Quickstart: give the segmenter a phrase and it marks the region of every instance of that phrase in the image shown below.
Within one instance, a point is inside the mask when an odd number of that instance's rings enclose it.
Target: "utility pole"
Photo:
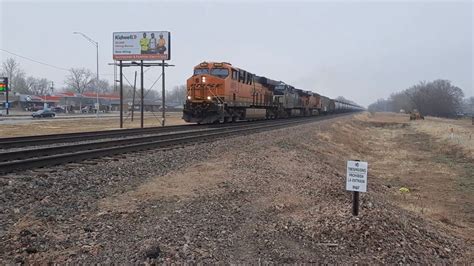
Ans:
[[[166,114],[165,107],[165,62],[166,61],[162,60],[162,125],[164,128],[165,124],[165,112]]]
[[[96,74],[97,72],[96,81],[96,104],[97,102],[96,111],[96,117],[99,118],[100,105],[99,98],[99,80],[100,82],[99,75],[99,45],[97,41],[96,43]]]
[[[99,100],[99,87],[98,89],[99,83],[99,43],[95,41],[94,40],[83,33],[81,32],[73,32],[73,34],[78,34],[82,36],[96,47],[96,117],[99,118],[99,111],[100,107]]]

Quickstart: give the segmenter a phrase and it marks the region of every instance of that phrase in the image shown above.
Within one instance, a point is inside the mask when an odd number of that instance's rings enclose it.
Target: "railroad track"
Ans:
[[[229,127],[237,127],[244,123],[250,123],[254,124],[267,122],[267,120],[262,120],[258,121],[245,121],[228,124],[216,124],[198,125],[196,124],[180,125],[161,127],[138,128],[130,129],[123,129],[100,131],[53,134],[33,136],[16,137],[8,138],[0,138],[0,150],[3,149],[19,148],[33,146],[41,146],[45,145],[83,141],[94,140],[117,138],[150,134],[185,131],[201,129]]]
[[[126,136],[140,135],[151,134],[160,132],[160,133],[176,131],[183,131],[198,128],[206,128],[206,125],[198,125],[193,124],[189,125],[184,125],[161,127],[138,128],[132,129],[122,129],[103,131],[77,132],[75,133],[51,134],[47,135],[31,136],[7,138],[0,138],[0,147],[3,149],[27,147],[28,146],[37,146],[61,143],[74,142],[88,140],[95,140],[107,138],[120,138]]]
[[[88,143],[74,143],[51,147],[28,149],[0,153],[0,173],[6,173],[16,171],[82,161],[88,159],[93,159],[130,152],[140,151],[149,149],[166,148],[176,146],[181,146],[190,143],[199,143],[212,141],[224,137],[234,135],[253,133],[279,128],[303,124],[337,117],[342,115],[338,115],[303,118],[284,120],[269,120],[265,122],[255,123],[250,123],[230,124],[226,126],[210,128],[192,127],[196,130],[186,130],[170,132],[159,131],[156,135],[145,136],[127,135],[127,137],[120,139],[107,139],[103,141]]]

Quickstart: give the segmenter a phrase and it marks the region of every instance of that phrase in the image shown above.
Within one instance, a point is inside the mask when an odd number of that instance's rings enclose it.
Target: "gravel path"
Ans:
[[[21,262],[80,262],[85,263],[116,262],[120,263],[165,261],[176,262],[278,263],[311,262],[332,263],[336,262],[389,263],[446,263],[462,258],[464,243],[421,219],[393,206],[384,200],[384,186],[375,184],[370,187],[371,193],[362,195],[361,217],[355,218],[350,215],[350,195],[344,191],[344,163],[350,153],[343,155],[336,154],[332,146],[319,138],[317,132],[330,132],[329,125],[335,120],[328,120],[305,125],[164,151],[155,150],[16,174],[0,176],[0,263]]]

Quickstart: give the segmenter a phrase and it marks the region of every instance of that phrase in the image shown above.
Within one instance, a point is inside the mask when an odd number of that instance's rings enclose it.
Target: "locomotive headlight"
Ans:
[[[207,100],[211,100],[212,99],[211,96],[207,96]]]
[[[187,99],[190,100],[191,100],[192,97],[191,96],[187,96]]]
[[[202,83],[206,83],[206,78],[204,75],[201,79]]]

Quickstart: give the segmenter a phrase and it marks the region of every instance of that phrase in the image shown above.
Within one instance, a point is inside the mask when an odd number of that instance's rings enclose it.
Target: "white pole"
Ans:
[[[99,118],[99,112],[100,108],[99,99],[99,80],[99,49],[98,42],[96,42],[96,52],[97,66],[96,87],[96,100],[97,104],[96,109],[96,117]]]
[[[99,93],[98,89],[99,81],[99,51],[98,42],[95,41],[83,33],[81,32],[73,32],[73,34],[79,34],[81,35],[90,42],[96,46],[96,58],[97,62],[96,77],[96,117],[99,118],[99,111],[100,107],[99,102]]]

